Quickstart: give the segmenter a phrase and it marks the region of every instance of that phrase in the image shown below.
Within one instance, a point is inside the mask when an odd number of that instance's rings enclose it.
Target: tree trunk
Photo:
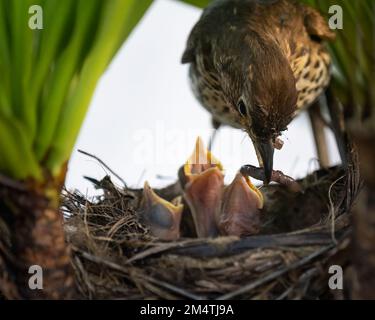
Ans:
[[[360,163],[361,175],[364,179],[365,185],[357,202],[357,204],[353,211],[353,223],[354,227],[353,238],[353,259],[354,265],[353,296],[354,299],[375,299],[375,205],[375,151],[374,147],[375,141],[375,134],[371,130],[365,131],[357,130],[355,136],[356,145],[358,146]]]
[[[353,248],[354,246],[353,257],[355,269],[354,268],[353,295],[352,295],[354,299],[375,299],[375,228],[375,190],[367,187],[362,192],[362,193],[358,200],[358,205],[355,210],[353,216],[354,227]]]
[[[59,196],[61,188],[59,184],[45,185],[41,187],[29,183],[21,184],[6,179],[6,183],[0,183],[0,220],[2,218],[4,233],[1,229],[1,220],[0,224],[0,273],[3,268],[3,274],[0,280],[0,289],[7,299],[72,299],[75,295],[75,289],[73,271],[70,262],[70,250],[65,240],[63,225],[63,217],[59,210]],[[40,267],[42,271],[42,289],[31,289],[36,282],[35,277],[36,271],[28,269],[35,265]]]

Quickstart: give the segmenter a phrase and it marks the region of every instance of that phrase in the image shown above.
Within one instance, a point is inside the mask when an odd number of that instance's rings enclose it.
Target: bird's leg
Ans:
[[[331,124],[330,127],[335,137],[340,155],[342,163],[346,168],[348,159],[348,150],[347,152],[348,138],[345,129],[344,113],[342,108],[338,101],[335,97],[333,93],[331,88],[328,88],[326,95],[327,98],[326,101],[330,116],[331,120]]]
[[[208,149],[210,152],[212,149],[212,148],[214,141],[216,137],[217,132],[221,125],[221,123],[217,120],[213,118],[212,119],[212,123],[213,129],[214,129],[212,134],[209,140]]]
[[[317,100],[314,104],[309,107],[308,111],[311,123],[315,144],[316,149],[320,165],[323,169],[329,167],[329,157],[326,137],[324,132],[325,126],[324,122],[322,121],[321,108],[320,110],[321,104],[320,100]]]

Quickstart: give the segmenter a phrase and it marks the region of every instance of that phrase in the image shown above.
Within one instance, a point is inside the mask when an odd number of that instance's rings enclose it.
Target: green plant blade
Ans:
[[[212,0],[180,0],[178,1],[184,2],[188,4],[196,6],[202,8],[206,7]]]
[[[118,48],[121,41],[124,36],[124,29],[126,29],[128,23],[134,23],[131,17],[135,14],[135,1],[112,0],[105,3],[96,41],[84,64],[81,72],[78,78],[78,82],[76,86],[73,90],[62,112],[60,119],[48,156],[46,163],[48,169],[54,173],[58,173],[58,168],[69,158],[82,123],[98,80],[108,65],[109,62]]]
[[[0,0],[0,70],[2,78],[0,85],[0,148],[1,152],[0,163],[0,172],[5,172],[14,178],[21,179],[29,177],[39,177],[43,174],[53,173],[58,175],[61,167],[68,159],[91,99],[98,80],[124,41],[153,1],[151,0],[20,0],[14,1]],[[32,30],[27,26],[30,15],[28,10],[31,5],[41,5],[43,10],[43,30]],[[25,161],[27,165],[21,166]]]
[[[93,23],[95,23],[97,17],[96,13],[100,11],[100,6],[101,0],[79,0],[76,12],[75,26],[71,40],[58,59],[51,78],[51,84],[48,91],[45,95],[40,108],[40,116],[38,132],[35,147],[37,156],[40,161],[44,159],[51,143],[56,127],[61,110],[64,104],[70,88],[71,81],[79,66],[81,52],[85,43],[85,38],[87,38],[92,31]]]
[[[42,171],[37,161],[36,160],[28,142],[28,139],[25,128],[20,123],[2,116],[0,118],[0,146],[1,158],[0,167],[2,168],[2,172],[16,179],[20,179],[33,178],[37,180],[40,180],[42,176]]]

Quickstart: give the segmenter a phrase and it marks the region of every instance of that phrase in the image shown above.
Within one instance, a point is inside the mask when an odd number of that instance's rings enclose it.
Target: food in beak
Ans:
[[[283,172],[279,171],[272,171],[270,181],[278,183],[285,186],[291,191],[296,193],[300,192],[304,192],[302,187],[299,183],[289,176],[285,175]],[[250,165],[245,165],[241,167],[240,171],[243,175],[250,176],[258,180],[264,180],[264,172],[262,168],[258,168],[254,166]]]
[[[141,217],[142,221],[149,229],[152,235],[162,240],[170,241],[177,240],[180,236],[180,228],[181,216],[183,209],[183,205],[179,203],[178,199],[171,202],[167,201],[156,194],[146,181],[144,185],[143,193],[143,197],[141,205]]]
[[[274,148],[278,150],[281,150],[284,144],[283,140],[282,139],[278,137],[279,138],[276,138],[273,144]]]
[[[263,194],[253,185],[248,177],[244,177],[241,173],[238,173],[232,183],[225,188],[222,200],[222,204],[217,223],[221,234],[223,235],[238,236],[247,236],[257,234],[260,228],[260,220],[261,210],[263,207]]]
[[[212,237],[217,236],[218,232],[216,224],[216,217],[220,207],[222,192],[224,185],[224,178],[222,165],[204,146],[202,141],[199,137],[196,142],[196,145],[193,153],[184,166],[180,169],[179,178],[184,191],[184,197],[191,210],[198,238],[199,237]]]

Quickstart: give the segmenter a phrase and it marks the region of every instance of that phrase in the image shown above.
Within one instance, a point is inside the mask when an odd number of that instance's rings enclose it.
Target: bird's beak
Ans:
[[[221,234],[225,235],[240,236],[247,236],[255,234],[259,232],[260,224],[260,211],[263,207],[264,202],[262,193],[253,185],[248,177],[244,177],[241,173],[238,173],[232,183],[226,187],[223,196],[221,210],[218,219],[218,226]]]
[[[178,199],[174,200],[170,202],[162,198],[156,194],[146,181],[144,185],[143,194],[141,216],[142,220],[149,229],[152,235],[162,240],[170,241],[173,240],[177,240],[180,236],[180,227],[181,217],[183,209],[183,205],[179,203]]]
[[[254,143],[258,159],[260,166],[264,168],[265,179],[264,183],[267,184],[271,181],[272,172],[273,168],[273,164],[274,146],[272,141],[270,140],[255,140]]]
[[[199,136],[196,140],[195,147],[193,152],[179,172],[179,178],[183,188],[186,184],[186,183],[193,179],[198,175],[211,168],[217,168],[221,171],[223,171],[223,167],[220,161],[212,155],[211,151],[205,148],[204,144],[201,138]]]
[[[198,237],[215,237],[218,233],[216,222],[216,217],[220,207],[222,192],[224,185],[224,177],[221,164],[204,146],[202,140],[198,137],[194,152],[185,164],[180,170],[179,175],[180,181],[184,190],[184,197],[189,206],[193,217],[194,223]]]

